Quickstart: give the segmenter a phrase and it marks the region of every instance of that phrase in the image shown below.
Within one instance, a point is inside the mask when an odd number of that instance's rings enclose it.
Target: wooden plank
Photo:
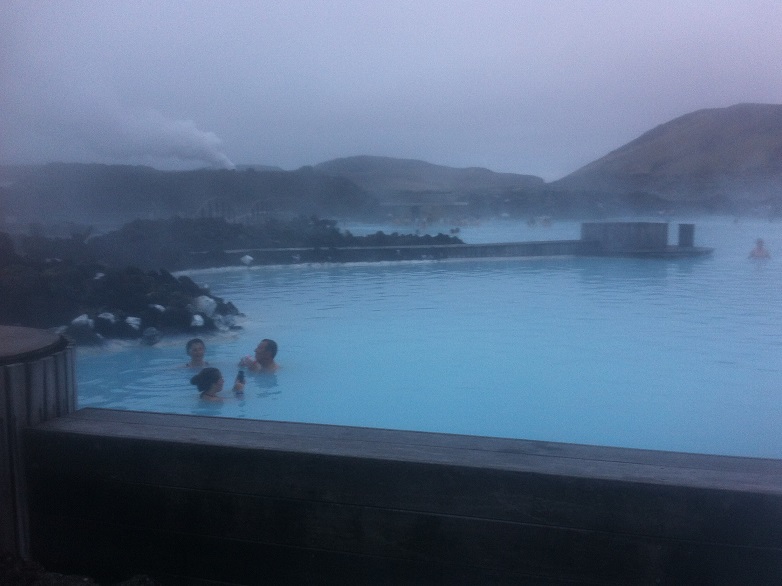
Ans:
[[[4,520],[0,525],[0,551],[10,552],[16,550],[15,512],[15,501],[11,452],[11,435],[13,431],[10,399],[11,395],[9,386],[10,382],[6,376],[5,367],[0,366],[0,519]]]
[[[13,494],[13,522],[16,546],[15,553],[25,559],[29,554],[29,529],[27,513],[27,499],[24,472],[24,465],[22,449],[22,429],[29,424],[27,398],[27,389],[28,381],[26,364],[9,364],[4,366],[7,385],[9,405],[8,411],[9,417],[8,452],[10,460],[11,482]]]
[[[166,584],[251,584],[292,584],[332,585],[356,584],[387,585],[410,584],[422,585],[433,584],[562,584],[542,577],[519,576],[463,565],[456,567],[383,557],[373,557],[313,549],[292,548],[248,542],[202,538],[197,536],[144,531],[70,519],[55,519],[35,552],[36,560],[43,553],[48,554],[45,565],[70,573],[90,574],[104,583],[113,583],[136,574],[146,574],[156,577]]]
[[[27,365],[29,375],[27,396],[28,410],[28,419],[27,423],[30,425],[36,425],[47,419],[46,408],[46,374],[45,369],[40,361],[34,361]]]
[[[21,363],[13,364],[5,365],[6,378],[8,382],[9,413],[11,420],[11,427],[16,430],[20,430],[29,424],[29,411],[27,403],[27,387],[29,382],[27,365]]]
[[[126,573],[173,574],[182,577],[195,576],[228,583],[256,583],[261,576],[275,584],[287,579],[297,583],[320,583],[324,579],[355,583],[357,576],[371,576],[382,571],[405,572],[408,583],[464,583],[458,576],[471,576],[469,583],[492,583],[498,579],[514,584],[538,578],[547,581],[611,584],[727,584],[777,585],[782,566],[779,552],[676,541],[659,543],[637,537],[533,527],[511,527],[523,530],[523,534],[497,530],[498,526],[486,526],[476,534],[445,519],[422,518],[409,537],[410,549],[428,553],[415,559],[390,555],[364,555],[332,549],[301,547],[121,525],[104,520],[88,520],[70,517],[49,517],[39,519],[43,532],[36,531],[35,558],[61,571],[62,565],[80,561],[79,567],[71,569],[95,575],[97,567],[109,572],[122,568]],[[507,566],[494,567],[472,563],[487,544],[481,540],[481,533],[496,532],[489,546]],[[456,556],[447,554],[442,560],[437,553],[454,551],[464,554],[455,563]],[[319,569],[323,576],[311,574]],[[312,567],[313,556],[319,563]]]
[[[50,433],[36,429],[25,432],[28,459],[36,474],[49,474],[53,483],[73,476],[103,480],[110,479],[136,486],[153,482],[167,487],[238,493],[277,498],[349,503],[362,506],[416,511],[613,532],[624,532],[681,539],[708,540],[744,545],[782,547],[782,495],[742,490],[709,489],[531,471],[503,470],[460,465],[453,460],[437,465],[420,461],[385,460],[357,455],[331,455],[237,447],[211,446],[200,443],[171,442]]]
[[[156,486],[134,486],[111,482],[96,484],[78,480],[47,490],[46,484],[39,485],[38,497],[44,505],[37,510],[44,517],[66,516],[98,522],[110,519],[112,524],[147,531],[158,531],[311,549],[318,549],[453,565],[466,564],[521,574],[549,568],[561,577],[586,576],[594,565],[601,566],[601,578],[611,577],[636,582],[649,577],[636,573],[652,566],[659,547],[665,547],[672,556],[680,547],[691,548],[705,556],[700,563],[712,563],[708,554],[712,545],[737,560],[777,560],[777,569],[782,573],[782,549],[755,548],[687,542],[625,533],[614,534],[552,526],[351,505],[351,504],[264,498],[250,495],[174,489]],[[557,557],[562,550],[572,551],[569,567]],[[632,574],[622,574],[622,567],[636,568]]]
[[[0,412],[0,549],[26,558],[29,553],[29,532],[27,502],[21,432],[23,428],[39,423],[47,417],[47,397],[56,390],[55,358],[39,358],[47,352],[57,354],[58,348],[65,348],[64,338],[44,331],[23,328],[0,326],[0,376],[2,383],[0,390],[0,401],[2,405]]]
[[[69,354],[67,350],[63,350],[53,355],[54,366],[55,398],[56,412],[57,416],[62,416],[66,415],[70,412],[69,405],[70,399],[69,395],[68,364]]]
[[[25,361],[29,355],[37,356],[42,352],[46,352],[62,343],[62,337],[49,331],[22,327],[0,325],[0,364],[11,364]]]
[[[57,417],[57,385],[55,364],[55,360],[53,356],[47,356],[33,363],[34,367],[42,369],[44,373],[44,415],[46,420],[52,419]]]
[[[76,349],[73,345],[69,345],[65,350],[67,358],[67,373],[66,386],[68,394],[68,414],[72,413],[77,410],[77,399],[78,397],[76,381],[77,381],[76,374]]]
[[[782,460],[684,453],[573,444],[541,441],[413,431],[395,430],[349,426],[240,419],[121,410],[84,408],[48,424],[43,428],[54,430],[72,430],[87,434],[86,421],[94,421],[112,427],[116,424],[133,424],[150,428],[138,430],[146,437],[158,437],[159,431],[176,428],[220,432],[248,432],[260,437],[273,436],[311,439],[319,444],[323,440],[342,440],[346,442],[359,442],[363,445],[392,444],[502,453],[512,457],[519,455],[540,456],[567,459],[645,464],[668,468],[729,471],[751,474],[755,473],[778,477],[782,472]]]
[[[262,558],[273,568],[281,551],[289,566],[272,576],[307,582],[308,561],[317,558],[321,568],[334,568],[342,580],[393,568],[414,577],[426,567],[436,567],[438,577],[476,576],[472,583],[565,580],[611,583],[766,583],[782,574],[782,494],[777,461],[660,454],[509,440],[347,428],[88,410],[28,429],[24,434],[36,556],[41,562],[64,555],[109,568],[117,556],[138,561],[133,571],[242,582],[258,579],[242,572]]]
[[[519,440],[307,424],[299,424],[177,415],[86,409],[38,427],[45,430],[145,439],[202,443],[216,446],[258,448],[330,455],[359,456],[439,464],[457,463],[462,466],[546,473],[698,487],[761,491],[782,495],[782,461],[778,460],[674,453]]]

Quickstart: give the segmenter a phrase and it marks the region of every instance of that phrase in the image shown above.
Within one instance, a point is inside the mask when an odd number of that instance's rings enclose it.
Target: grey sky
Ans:
[[[456,167],[477,166],[556,179],[626,143],[652,127],[694,110],[745,102],[782,103],[782,1],[538,1],[381,0],[191,1],[56,1],[4,0],[0,5],[0,162],[82,161],[150,164],[162,168],[240,163],[268,164],[290,169],[339,157],[366,154],[418,159]]]

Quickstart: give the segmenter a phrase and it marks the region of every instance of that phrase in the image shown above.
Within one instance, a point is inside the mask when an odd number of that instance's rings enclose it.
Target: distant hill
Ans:
[[[284,169],[278,166],[273,166],[257,164],[237,164],[235,167],[236,170],[243,171],[250,169],[257,171],[265,172],[270,171],[284,171]]]
[[[365,191],[347,179],[317,172],[310,167],[294,171],[244,169],[240,170],[224,170],[162,171],[143,166],[55,163],[46,165],[0,166],[0,224],[61,223],[97,224],[101,226],[116,226],[137,218],[154,219],[173,217],[222,217],[239,221],[251,221],[272,214],[350,218],[373,216],[377,202]]]
[[[675,203],[707,201],[721,202],[722,206],[750,207],[754,205],[765,205],[778,208],[782,197],[782,105],[756,104],[739,104],[727,108],[705,109],[684,115],[650,130],[634,140],[548,186],[557,191],[580,192],[601,192],[605,194],[643,194]]]
[[[408,197],[426,194],[451,194],[457,198],[472,194],[490,195],[517,189],[530,189],[544,186],[544,180],[536,176],[507,173],[499,173],[483,168],[474,167],[466,168],[455,168],[433,164],[418,160],[371,156],[355,156],[332,160],[315,165],[315,170],[329,175],[346,177],[360,187],[382,199],[398,196]]]
[[[537,176],[495,172],[482,168],[453,168],[415,160],[370,156],[340,158],[292,171],[254,164],[231,170],[160,171],[149,167],[93,164],[0,165],[0,229],[11,230],[71,223],[106,230],[136,219],[223,217],[233,221],[253,223],[271,215],[283,216],[312,215],[336,219],[370,219],[412,225],[424,220],[452,222],[497,216],[527,218],[541,215],[576,218],[595,218],[628,214],[668,214],[680,212],[751,213],[782,217],[782,105],[742,104],[729,107],[696,111],[667,122],[561,179],[547,184]]]

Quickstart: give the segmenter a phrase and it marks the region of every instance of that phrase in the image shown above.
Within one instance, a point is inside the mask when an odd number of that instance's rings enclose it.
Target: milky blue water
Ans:
[[[224,403],[203,405],[188,380],[193,373],[184,368],[186,337],[168,338],[155,347],[116,342],[103,349],[79,349],[77,362],[79,405],[127,409],[444,432],[679,451],[781,458],[782,452],[782,231],[777,223],[712,219],[696,221],[695,244],[716,248],[712,257],[674,260],[556,257],[550,258],[239,268],[192,272],[187,274],[244,311],[243,330],[207,336],[207,359],[232,381],[239,356],[250,354],[261,337],[278,341],[281,369],[275,379],[250,375],[243,401],[226,390]],[[480,242],[579,238],[579,223],[558,223],[549,228],[499,221],[461,229],[466,242]],[[746,259],[757,237],[764,237],[773,256],[768,262]],[[388,227],[348,226],[355,234]],[[670,241],[675,242],[677,225],[671,224]]]

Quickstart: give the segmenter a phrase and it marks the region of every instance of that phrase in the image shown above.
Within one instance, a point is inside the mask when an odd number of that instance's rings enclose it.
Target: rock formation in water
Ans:
[[[136,339],[146,343],[155,343],[162,335],[189,333],[198,334],[236,327],[236,318],[241,314],[233,304],[215,296],[186,276],[175,277],[166,270],[146,271],[131,267],[121,269],[57,259],[34,261],[16,256],[7,235],[0,233],[0,320],[2,324],[41,328],[58,328],[79,343],[99,343],[107,338]]]
[[[221,253],[227,250],[271,248],[297,248],[328,249],[333,247],[400,246],[415,244],[457,244],[462,242],[454,236],[436,235],[386,234],[382,232],[366,236],[356,236],[338,229],[335,221],[310,216],[281,221],[271,219],[251,225],[229,222],[222,218],[173,218],[165,220],[136,220],[105,234],[90,237],[89,232],[76,232],[68,238],[52,238],[37,234],[17,237],[18,250],[28,258],[40,260],[53,257],[86,263],[99,263],[114,267],[133,266],[150,269],[164,268],[170,271],[229,265]],[[200,253],[207,253],[211,264],[204,264],[205,255]]]
[[[138,339],[146,343],[155,343],[160,336],[170,333],[200,333],[236,327],[237,308],[196,284],[187,276],[174,277],[169,271],[198,267],[205,255],[192,252],[206,252],[211,266],[218,266],[224,250],[249,247],[264,248],[306,247],[326,251],[337,246],[403,246],[407,244],[453,244],[462,242],[451,235],[423,236],[378,233],[360,237],[338,230],[334,221],[308,217],[285,222],[269,221],[254,226],[231,223],[217,218],[153,220],[136,220],[116,231],[93,237],[89,231],[76,232],[69,238],[51,238],[41,235],[16,237],[22,254],[18,256],[12,237],[0,232],[0,316],[1,324],[48,328],[67,324],[67,334],[83,343],[96,342],[106,338]],[[253,264],[253,259],[246,254],[243,264]]]

